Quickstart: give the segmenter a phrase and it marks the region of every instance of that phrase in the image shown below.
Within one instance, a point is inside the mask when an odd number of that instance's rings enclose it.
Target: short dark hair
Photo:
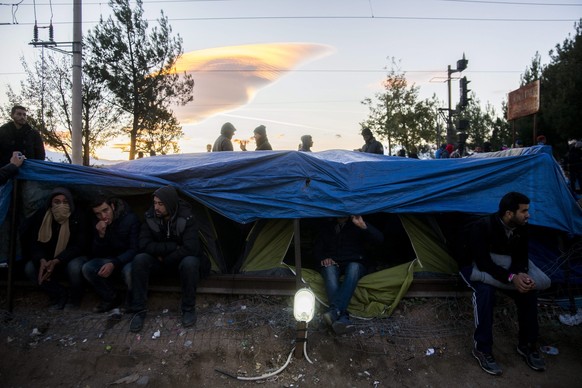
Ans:
[[[103,204],[103,203],[107,203],[109,205],[113,204],[112,203],[112,198],[102,194],[97,194],[89,201],[89,205],[91,209],[93,209]]]
[[[14,114],[16,110],[22,110],[26,111],[28,110],[24,107],[20,105],[16,105],[12,107],[11,111],[11,115],[13,115]]]
[[[521,193],[517,192],[509,192],[503,196],[499,203],[498,215],[501,217],[505,214],[506,211],[510,211],[515,212],[519,209],[519,205],[524,204],[529,204],[530,200],[527,196]]]

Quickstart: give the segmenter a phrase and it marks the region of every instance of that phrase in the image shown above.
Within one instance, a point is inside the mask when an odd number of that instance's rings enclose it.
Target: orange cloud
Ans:
[[[195,80],[194,95],[194,101],[184,106],[174,108],[176,115],[182,124],[196,123],[215,114],[232,110],[249,102],[260,89],[273,83],[286,74],[292,71],[301,64],[329,54],[333,50],[328,46],[305,43],[271,43],[213,48],[189,52],[184,54],[176,64],[176,71],[180,73],[185,72],[191,74]]]

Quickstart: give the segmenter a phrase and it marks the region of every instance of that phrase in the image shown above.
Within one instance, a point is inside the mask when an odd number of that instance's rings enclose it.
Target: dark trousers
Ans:
[[[518,339],[518,345],[534,345],[538,339],[539,326],[537,316],[537,292],[521,293],[517,291],[500,289],[482,282],[470,281],[470,271],[463,269],[461,274],[466,283],[473,289],[473,294],[472,299],[474,310],[475,329],[474,336],[474,345],[477,350],[487,353],[492,353],[493,337],[493,313],[497,290],[503,292],[514,300],[517,308],[519,330]]]
[[[131,266],[131,309],[134,311],[140,311],[146,309],[149,278],[151,272],[158,272],[168,269],[166,264],[154,257],[146,253],[140,253],[133,260]],[[177,268],[179,272],[181,281],[182,295],[181,307],[182,311],[191,311],[195,309],[196,295],[196,289],[200,276],[200,258],[193,256],[186,256],[177,263]]]

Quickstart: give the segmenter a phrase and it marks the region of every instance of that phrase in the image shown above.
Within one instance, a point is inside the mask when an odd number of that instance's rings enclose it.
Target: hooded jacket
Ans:
[[[212,148],[212,152],[233,151],[233,145],[231,140],[233,136],[236,129],[229,121],[222,126],[221,130],[221,134],[216,140]]]
[[[131,261],[137,253],[140,222],[136,215],[131,210],[126,202],[120,199],[115,198],[111,201],[115,208],[114,211],[113,221],[107,228],[103,238],[99,237],[97,230],[93,227],[94,235],[92,244],[91,255],[94,258],[106,258],[111,260],[116,268],[120,268]],[[98,220],[93,225],[95,226]]]
[[[173,186],[165,186],[155,191],[153,195],[163,202],[170,217],[168,221],[156,216],[153,205],[145,214],[145,221],[142,225],[140,233],[138,246],[139,252],[147,253],[155,257],[161,257],[164,263],[171,264],[176,264],[187,256],[193,256],[203,259],[199,238],[198,227],[189,204],[179,199],[178,194]]]
[[[254,133],[258,133],[261,137],[260,142],[256,142],[256,151],[263,150],[272,150],[272,147],[269,142],[268,139],[266,132],[266,127],[263,125],[261,125],[256,128],[255,127]]]
[[[87,239],[87,227],[86,220],[82,212],[76,208],[71,192],[67,188],[58,187],[53,190],[48,199],[45,207],[36,211],[30,219],[26,221],[21,236],[23,243],[23,247],[30,247],[23,249],[25,254],[27,250],[31,260],[37,263],[42,259],[48,260],[57,259],[64,263],[68,263],[69,261],[86,253]],[[57,222],[53,220],[52,225],[52,232],[51,239],[45,243],[38,241],[38,233],[43,221],[46,211],[51,208],[52,199],[56,196],[62,194],[68,199],[71,214],[69,220],[70,237],[66,247],[62,252],[55,257],[53,257],[57,242],[61,225]]]

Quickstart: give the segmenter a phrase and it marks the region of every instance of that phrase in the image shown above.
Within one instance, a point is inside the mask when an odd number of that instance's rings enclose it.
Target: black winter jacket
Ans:
[[[92,244],[91,255],[94,258],[106,258],[111,260],[117,269],[132,261],[137,252],[140,227],[140,223],[138,218],[131,210],[126,202],[120,199],[113,199],[115,207],[113,222],[107,228],[104,236],[102,239],[94,227],[94,235]]]
[[[508,283],[508,278],[511,273],[528,272],[528,235],[526,226],[517,227],[513,232],[512,237],[508,238],[501,220],[497,214],[494,214],[484,217],[475,223],[469,233],[469,251],[475,263],[480,271],[488,273],[500,282]],[[511,256],[512,262],[509,269],[505,269],[492,261],[489,253],[493,253]]]
[[[20,128],[16,128],[13,121],[0,126],[0,167],[8,164],[14,151],[19,151],[29,159],[44,160],[46,155],[43,142],[39,132],[31,127],[27,124]]]

